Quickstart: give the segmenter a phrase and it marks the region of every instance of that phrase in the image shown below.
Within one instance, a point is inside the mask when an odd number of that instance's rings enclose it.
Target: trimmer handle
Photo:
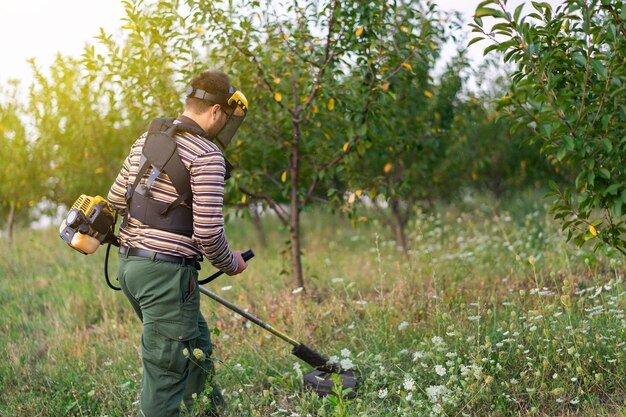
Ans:
[[[223,274],[223,271],[217,271],[217,272],[210,276],[202,280],[198,281],[199,284],[202,285],[208,284]],[[255,255],[252,249],[250,249],[242,253],[242,257],[246,262],[250,259],[254,257]]]

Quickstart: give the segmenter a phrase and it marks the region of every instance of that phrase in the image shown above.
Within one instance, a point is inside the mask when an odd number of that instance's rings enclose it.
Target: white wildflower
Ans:
[[[398,330],[401,331],[405,330],[409,325],[409,323],[405,321],[402,321],[398,326]]]
[[[298,376],[298,377],[302,377],[302,371],[299,362],[294,362],[293,367],[294,370]]]
[[[406,377],[403,383],[404,388],[408,391],[412,391],[415,390],[415,381],[410,377]]]
[[[384,399],[388,395],[388,391],[387,388],[383,388],[378,391],[378,396],[380,399]]]
[[[445,341],[439,336],[433,336],[431,339],[431,343],[436,346],[441,346],[445,345]]]
[[[445,375],[447,371],[446,368],[441,365],[436,365],[435,367],[435,371],[439,376],[443,376]]]
[[[201,349],[197,348],[196,347],[193,351],[193,354],[196,359],[200,361],[204,361],[206,359],[206,355]]]
[[[349,370],[354,368],[354,365],[351,359],[347,358],[345,358],[340,361],[340,365],[343,370]]]
[[[426,356],[424,352],[418,351],[417,351],[413,353],[413,360],[414,362],[418,360],[419,359],[424,358]]]
[[[347,358],[351,356],[351,351],[347,349],[343,348],[345,349],[340,350],[342,351],[340,352],[342,357]]]
[[[443,411],[443,406],[442,408],[441,404],[435,404],[432,410],[434,414],[438,415],[442,413]]]
[[[431,386],[427,388],[426,389],[426,393],[431,402],[435,403],[436,402],[442,397],[446,396],[450,391],[446,386],[442,385],[438,385],[436,386]]]
[[[332,278],[331,281],[333,283],[340,283],[344,281],[344,278],[338,277],[334,277],[336,278]]]

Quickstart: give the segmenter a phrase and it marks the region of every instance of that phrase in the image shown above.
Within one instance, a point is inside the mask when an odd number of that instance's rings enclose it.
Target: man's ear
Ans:
[[[215,119],[215,117],[219,117],[219,112],[221,111],[220,106],[219,104],[215,104],[210,107],[211,114]]]

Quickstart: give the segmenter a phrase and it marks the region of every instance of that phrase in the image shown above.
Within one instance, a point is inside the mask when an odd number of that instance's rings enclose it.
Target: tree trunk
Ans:
[[[290,163],[291,184],[290,197],[290,244],[291,254],[292,276],[294,288],[305,288],[304,285],[301,260],[300,229],[300,204],[298,190],[299,182],[300,148],[299,150],[300,135],[300,120],[296,117],[293,118],[293,145]]]
[[[260,247],[265,247],[267,243],[267,237],[261,221],[260,213],[259,213],[257,204],[253,202],[253,203],[249,204],[248,207],[251,217],[254,226],[257,234],[258,242]]]
[[[291,206],[290,231],[290,236],[292,275],[294,288],[304,288],[304,284],[301,261],[300,228],[299,218],[300,213],[297,207],[292,202]]]
[[[403,215],[399,200],[393,198],[390,203],[392,214],[395,237],[396,243],[402,250],[404,257],[408,259],[409,257],[408,253],[408,249],[405,232],[405,228],[407,221],[407,216]]]
[[[10,205],[10,208],[8,216],[7,221],[6,229],[8,242],[9,246],[11,246],[13,241],[13,230],[15,215],[15,203],[12,202]]]

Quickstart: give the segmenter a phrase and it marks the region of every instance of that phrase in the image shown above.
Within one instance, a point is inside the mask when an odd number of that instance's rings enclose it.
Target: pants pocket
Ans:
[[[189,355],[192,351],[191,345],[191,341],[199,337],[200,333],[196,323],[156,321],[152,323],[144,325],[142,337],[142,356],[145,366],[155,367],[162,371],[169,372],[181,376],[186,372],[189,366]]]
[[[196,292],[197,288],[197,281],[195,277],[194,271],[189,270],[187,273],[183,274],[183,278],[181,280],[181,285],[182,303],[185,304],[190,301]]]
[[[197,318],[200,310],[200,292],[198,288],[197,275],[198,277],[197,271],[193,268],[190,267],[188,271],[181,275],[180,283],[181,295],[181,315],[185,321],[190,321],[197,322]]]

